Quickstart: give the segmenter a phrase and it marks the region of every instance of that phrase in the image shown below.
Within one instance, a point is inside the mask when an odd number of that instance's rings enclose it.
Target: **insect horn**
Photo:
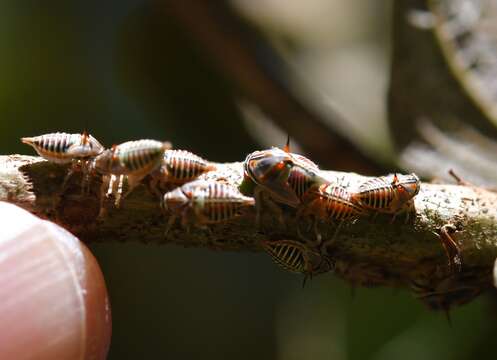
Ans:
[[[286,153],[289,153],[290,151],[290,136],[288,133],[287,138],[287,140],[285,145],[283,149]]]
[[[85,125],[83,129],[82,136],[82,144],[87,145],[89,143],[88,120],[86,117],[85,121]]]
[[[82,137],[82,143],[86,145],[89,143],[89,135],[87,130],[85,130],[87,129],[83,130]]]

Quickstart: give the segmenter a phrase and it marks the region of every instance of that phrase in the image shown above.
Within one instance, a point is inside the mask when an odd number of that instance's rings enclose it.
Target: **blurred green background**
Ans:
[[[90,245],[104,272],[112,303],[113,333],[109,359],[315,359],[494,359],[497,348],[497,307],[493,299],[483,297],[470,304],[452,311],[453,327],[449,326],[443,313],[431,313],[406,292],[389,289],[356,289],[354,297],[348,285],[328,274],[315,278],[303,290],[301,277],[283,272],[265,254],[221,253],[206,250],[130,243],[107,243]],[[31,149],[20,144],[19,137],[58,131],[77,132],[87,129],[106,145],[139,138],[169,139],[178,148],[187,149],[218,162],[242,160],[246,154],[256,149],[284,141],[284,134],[263,119],[248,115],[242,98],[223,73],[192,40],[167,9],[171,1],[112,0],[106,1],[26,1],[2,0],[0,6],[0,153],[34,154]],[[331,101],[351,120],[341,128],[363,148],[375,151],[387,159],[392,153],[386,125],[385,100],[389,64],[391,1],[331,1],[235,0],[230,4],[248,21],[260,28],[326,101]]]

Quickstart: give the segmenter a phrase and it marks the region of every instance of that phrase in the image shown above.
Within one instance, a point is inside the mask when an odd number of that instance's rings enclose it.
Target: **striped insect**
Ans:
[[[84,183],[89,184],[89,179],[88,174],[92,158],[100,154],[104,151],[104,147],[91,135],[85,132],[81,134],[73,134],[58,132],[32,137],[25,137],[21,138],[22,142],[33,147],[38,154],[45,159],[51,162],[59,164],[72,164],[67,173],[62,184],[61,188],[64,189],[68,181],[75,171],[79,170],[84,173]],[[82,188],[83,192],[85,188],[83,184]]]
[[[244,162],[244,167],[245,175],[257,185],[256,192],[267,191],[274,200],[293,207],[299,206],[300,200],[288,182],[291,170],[294,164],[294,161],[290,154],[278,148],[274,147],[273,148],[261,151],[256,151],[248,155]]]
[[[304,216],[313,216],[315,220],[314,223],[314,230],[319,244],[321,241],[321,236],[317,228],[317,220],[338,222],[338,226],[332,239],[333,240],[344,221],[352,221],[366,214],[363,208],[352,201],[352,195],[345,187],[332,185],[331,183],[327,183],[314,190],[309,191],[306,195],[303,203],[297,211],[297,219]]]
[[[283,149],[275,147],[261,151],[257,151],[248,155],[244,163],[245,175],[258,185],[261,188],[269,193],[272,198],[276,201],[296,208],[300,204],[305,193],[311,188],[327,182],[326,178],[323,178],[317,165],[309,159],[301,155],[290,152],[290,140],[288,136],[287,142]]]
[[[170,189],[173,185],[180,185],[194,180],[199,176],[210,171],[216,170],[216,166],[208,161],[186,150],[166,150],[160,167],[151,174],[150,187],[152,191],[162,197],[162,193],[158,190]]]
[[[274,262],[287,271],[291,272],[304,274],[304,285],[307,278],[330,271],[334,270],[334,265],[330,258],[322,255],[303,244],[297,241],[291,240],[278,240],[276,241],[262,241],[261,246],[269,256],[270,255]]]
[[[352,201],[352,194],[345,188],[341,186],[335,186],[329,183],[323,185],[316,190],[309,192],[306,196],[305,202],[299,210],[299,215],[313,215],[319,219],[327,221],[350,221],[356,219],[365,214],[365,212],[363,208]]]
[[[245,177],[256,183],[255,196],[257,200],[257,214],[256,223],[260,224],[260,205],[263,194],[265,194],[272,200],[296,208],[301,204],[303,196],[313,187],[317,187],[327,182],[317,166],[310,160],[301,155],[290,153],[288,147],[288,142],[284,149],[274,148],[262,151],[257,151],[248,155],[244,163]],[[283,223],[281,209],[276,206],[270,200],[266,203],[270,205],[279,216],[281,222]]]
[[[366,209],[373,210],[377,213],[393,214],[392,223],[398,213],[407,212],[407,219],[410,212],[414,211],[414,204],[413,197],[418,194],[420,187],[420,182],[418,177],[413,173],[408,175],[396,174],[392,174],[385,176],[374,178],[363,183],[359,188],[357,192],[353,193],[352,197],[352,201],[356,202]]]
[[[139,140],[135,141],[129,141],[118,145],[114,145],[111,149],[107,149],[95,158],[92,163],[92,169],[105,177],[102,186],[102,195],[105,191],[104,190],[107,186],[107,196],[115,193],[115,205],[119,206],[121,198],[123,184],[125,176],[127,180],[128,189],[123,198],[127,196],[141,181],[147,175],[159,167],[163,158],[165,151],[171,147],[171,143],[152,140]]]
[[[182,150],[167,150],[164,155],[163,161],[161,166],[161,170],[167,182],[178,184],[182,184],[193,180],[205,172],[212,171],[216,169],[215,165],[200,157],[188,151]]]
[[[240,215],[245,210],[254,206],[256,201],[253,198],[242,195],[237,188],[227,184],[213,181],[196,180],[185,184],[165,194],[163,202],[164,210],[171,215],[165,233],[167,234],[177,218],[180,217],[182,226],[187,227],[192,223],[197,226],[205,227],[205,225],[226,222]]]
[[[311,166],[309,163],[300,160],[297,162],[295,162],[290,171],[289,176],[287,181],[289,185],[299,200],[301,204],[305,196],[311,189],[316,189],[320,186],[327,183],[327,180],[321,176],[320,170],[316,167]]]
[[[42,157],[47,160],[54,163],[65,164],[71,163],[75,160],[87,159],[96,156],[104,151],[104,147],[92,136],[84,131],[82,134],[73,134],[58,132],[32,137],[25,137],[21,138],[22,142],[33,147],[36,152]]]
[[[410,284],[411,291],[414,297],[422,302],[429,308],[436,311],[443,310],[446,314],[447,320],[451,323],[449,310],[455,306],[463,305],[471,301],[476,297],[480,295],[484,286],[478,284],[477,280],[475,284],[474,275],[469,275],[457,274],[456,276],[450,275],[449,277],[440,279],[435,277],[412,280]]]

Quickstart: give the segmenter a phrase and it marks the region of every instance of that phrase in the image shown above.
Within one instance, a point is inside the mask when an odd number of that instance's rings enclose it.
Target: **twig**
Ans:
[[[416,215],[410,223],[404,223],[401,218],[392,225],[390,217],[381,215],[371,219],[361,219],[352,224],[345,224],[333,241],[325,250],[336,262],[338,275],[355,285],[371,286],[382,285],[395,287],[416,285],[416,290],[423,288],[428,293],[452,295],[458,289],[464,289],[465,299],[458,291],[454,303],[465,302],[492,286],[492,271],[497,252],[497,194],[472,186],[446,185],[423,183],[419,194],[415,197]],[[284,209],[285,227],[280,226],[273,214],[267,210],[263,212],[261,231],[255,230],[255,210],[231,222],[212,226],[210,230],[194,229],[189,233],[177,224],[165,239],[164,232],[167,221],[160,209],[159,202],[144,185],[138,187],[123,203],[121,209],[114,209],[111,199],[106,202],[108,216],[98,220],[100,178],[92,179],[90,194],[82,194],[79,175],[73,177],[64,193],[60,195],[60,188],[66,171],[65,167],[53,164],[36,157],[12,155],[0,157],[0,199],[16,204],[40,216],[57,222],[86,241],[139,241],[149,243],[173,243],[185,246],[203,246],[218,250],[235,251],[261,251],[260,241],[270,239],[292,239],[300,241],[294,209]],[[452,272],[438,236],[434,235],[446,224],[454,224],[459,230],[451,236],[463,251],[462,272]],[[240,185],[243,179],[242,163],[217,164],[218,170],[205,174],[203,178],[226,182],[235,186]],[[356,174],[327,171],[326,175],[331,180],[353,189],[368,178]],[[320,224],[324,242],[335,234],[335,224]],[[434,299],[425,294],[419,298]],[[315,234],[310,229],[307,238]]]

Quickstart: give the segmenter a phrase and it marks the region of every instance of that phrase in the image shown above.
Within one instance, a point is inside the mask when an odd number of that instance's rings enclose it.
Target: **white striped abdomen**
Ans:
[[[204,159],[188,151],[182,150],[167,150],[164,154],[162,165],[163,171],[165,175],[165,181],[173,183],[184,183],[193,180],[202,174],[208,171],[215,170],[215,166]]]
[[[143,175],[149,173],[159,166],[162,160],[165,150],[170,147],[170,143],[165,143],[153,140],[139,140],[126,142],[107,150],[95,158],[95,167],[101,174],[124,175]]]
[[[38,136],[21,138],[22,142],[31,146],[32,146],[39,155],[49,161],[56,163],[68,163],[75,159],[80,159],[95,156],[103,151],[103,146],[94,138],[90,135],[86,134],[51,133]]]
[[[263,249],[270,255],[274,262],[286,270],[291,272],[308,274],[312,272],[312,268],[308,258],[306,256],[307,249],[304,245],[298,242],[290,240],[281,240],[279,241],[263,241],[262,244]]]
[[[185,194],[191,197],[192,205],[194,212],[201,216],[197,220],[202,223],[217,223],[229,220],[240,215],[240,211],[244,208],[255,206],[255,199],[242,195],[237,188],[226,184],[210,181],[196,181],[194,182],[185,184],[182,188]]]
[[[325,201],[326,213],[328,219],[332,219],[341,221],[344,220],[350,220],[354,219],[358,217],[362,214],[362,209],[351,201],[351,195],[345,188],[341,187],[336,187],[328,186],[325,192],[324,201]]]
[[[386,177],[379,177],[368,181],[364,184],[360,186],[359,190],[355,195],[354,193],[354,198],[360,202],[364,206],[373,209],[378,210],[385,209],[389,209],[391,205],[395,195],[395,190],[390,179]]]
[[[361,207],[352,201],[352,195],[344,187],[338,186],[333,186],[329,184],[325,184],[318,189],[309,193],[300,211],[302,214],[313,215],[323,220],[336,220],[340,221],[356,219],[364,213]]]

